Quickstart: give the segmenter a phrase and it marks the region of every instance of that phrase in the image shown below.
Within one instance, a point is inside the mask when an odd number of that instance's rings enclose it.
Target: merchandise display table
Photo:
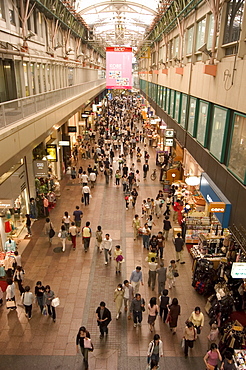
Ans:
[[[234,353],[234,359],[236,367],[239,370],[245,370],[246,368],[246,350],[235,350]]]

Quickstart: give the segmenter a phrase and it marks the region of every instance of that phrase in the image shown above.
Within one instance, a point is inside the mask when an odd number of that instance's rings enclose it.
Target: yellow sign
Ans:
[[[224,213],[225,211],[225,205],[226,207],[225,203],[221,202],[212,202],[208,204],[208,210],[209,212],[218,213]]]
[[[48,144],[46,145],[47,159],[52,162],[57,162],[57,148],[56,144]]]

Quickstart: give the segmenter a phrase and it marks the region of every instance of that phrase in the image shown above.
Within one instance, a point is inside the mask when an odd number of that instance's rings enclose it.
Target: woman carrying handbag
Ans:
[[[194,342],[197,338],[197,331],[192,322],[187,322],[185,330],[184,337],[185,342],[184,343],[184,350],[185,356],[187,359],[188,355],[188,348],[193,348]]]
[[[56,312],[55,308],[52,304],[52,300],[56,298],[55,297],[54,291],[51,290],[49,285],[46,285],[44,294],[45,302],[45,303],[47,306],[49,316],[52,316],[53,320],[53,322],[56,322]]]
[[[79,347],[80,345],[81,352],[84,358],[85,368],[86,369],[88,369],[88,352],[90,351],[92,352],[94,348],[90,338],[90,334],[86,329],[84,326],[80,327],[80,328],[76,338],[76,344],[77,354],[79,351]]]

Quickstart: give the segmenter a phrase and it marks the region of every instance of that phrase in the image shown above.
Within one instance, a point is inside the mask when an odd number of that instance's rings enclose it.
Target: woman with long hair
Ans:
[[[158,314],[159,310],[159,306],[158,308],[156,297],[152,297],[148,305],[148,310],[149,314],[148,317],[148,321],[149,327],[151,332],[153,332],[154,327],[156,318]]]
[[[79,330],[76,339],[76,349],[78,353],[79,351],[79,347],[80,345],[81,352],[84,358],[85,368],[86,369],[88,369],[88,353],[89,351],[93,351],[93,345],[90,338],[90,334],[83,325]]]

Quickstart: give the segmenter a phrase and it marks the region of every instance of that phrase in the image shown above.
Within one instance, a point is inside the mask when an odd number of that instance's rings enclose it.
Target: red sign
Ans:
[[[132,52],[132,48],[130,47],[106,47],[106,52],[109,52],[107,51],[112,52]]]

